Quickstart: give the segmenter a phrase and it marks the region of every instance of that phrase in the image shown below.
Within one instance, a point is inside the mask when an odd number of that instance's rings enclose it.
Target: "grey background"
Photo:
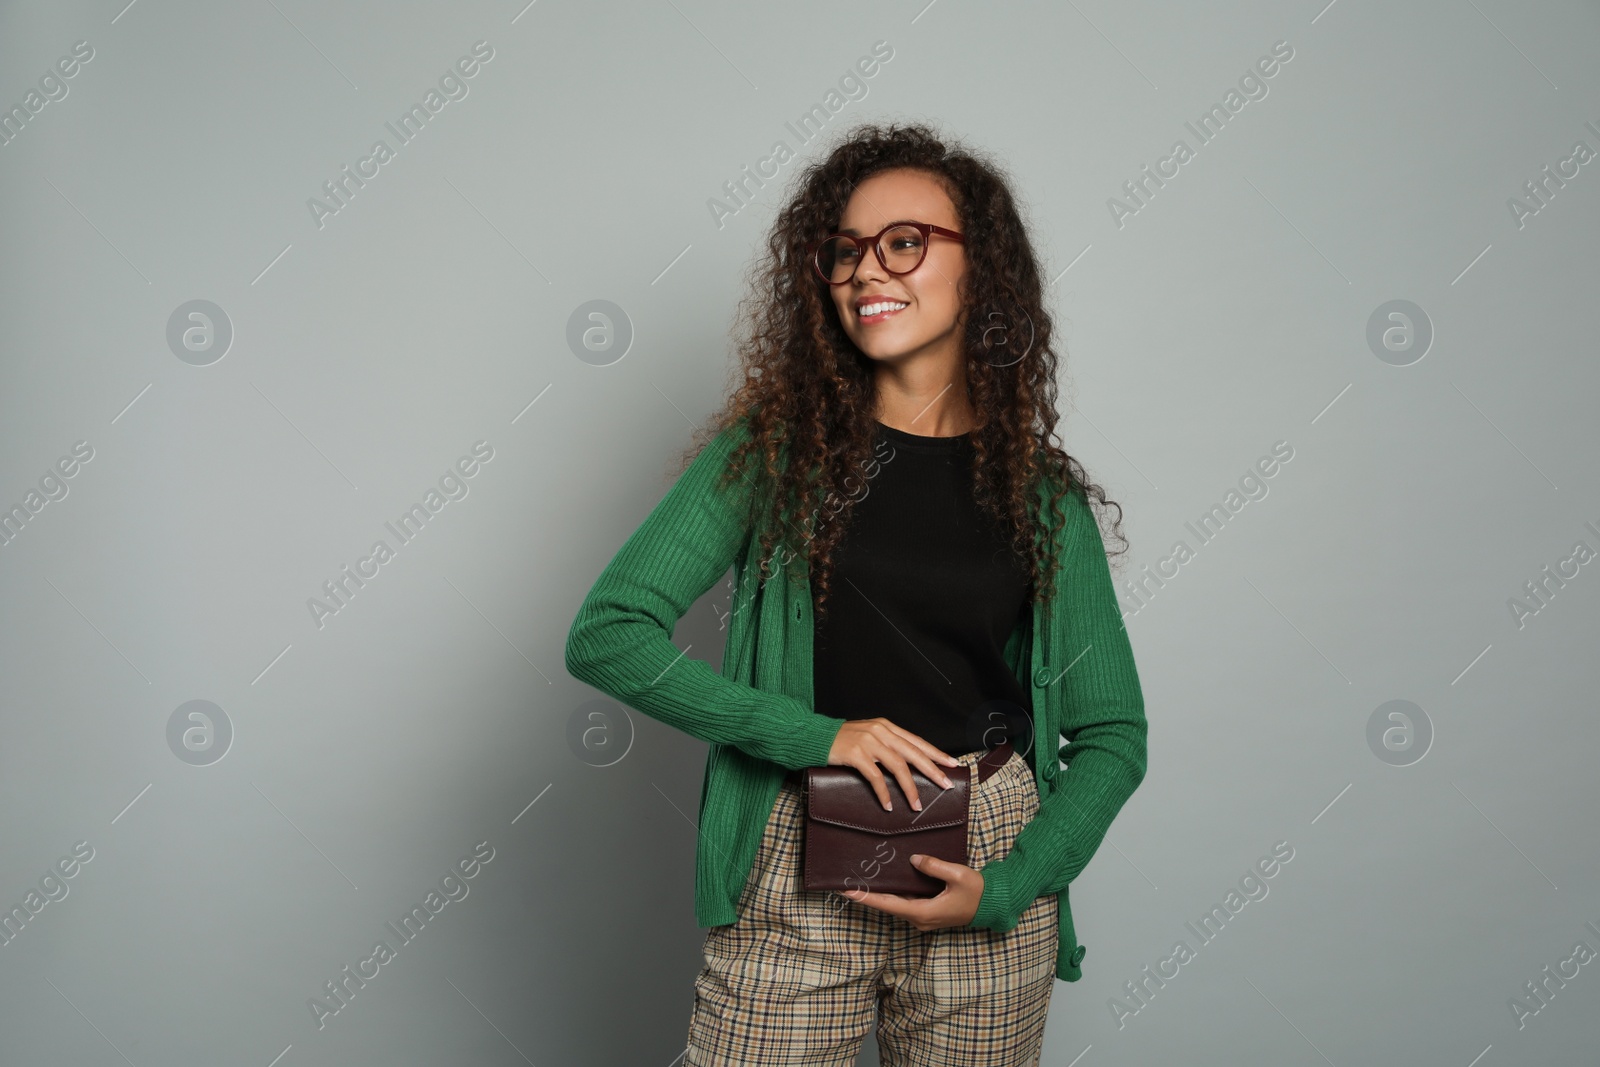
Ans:
[[[9,110],[81,39],[95,54],[0,152],[1,507],[66,486],[1,548],[0,907],[18,907],[78,841],[94,854],[0,951],[0,1060],[8,1064],[671,1064],[681,1054],[703,933],[692,924],[693,843],[705,745],[597,697],[563,672],[566,628],[595,575],[664,491],[673,460],[722,395],[732,307],[796,161],[719,228],[706,203],[782,138],[806,160],[825,150],[785,130],[882,39],[894,55],[828,122],[827,137],[863,119],[924,118],[991,151],[1012,170],[1045,262],[1066,353],[1063,439],[1127,510],[1129,584],[1186,540],[1195,555],[1128,616],[1151,722],[1150,772],[1073,891],[1085,977],[1054,986],[1046,1064],[1551,1064],[1593,1058],[1598,978],[1591,962],[1520,1028],[1509,1002],[1581,942],[1600,950],[1594,717],[1600,574],[1591,562],[1520,626],[1508,602],[1582,543],[1600,550],[1595,405],[1597,159],[1519,227],[1507,203],[1580,140],[1600,152],[1600,12],[1587,3],[1003,4],[464,3],[447,5],[112,3],[6,6],[0,14],[0,105]],[[320,1030],[308,1003],[481,841],[495,850],[467,887]],[[481,39],[495,56],[320,229],[306,204]],[[1107,205],[1281,39],[1295,54],[1209,144],[1120,228]],[[481,440],[494,451],[423,531],[320,628],[307,604]],[[225,355],[186,361],[167,343],[168,320],[189,300],[213,301],[234,330]],[[1384,360],[1367,344],[1368,319],[1389,300],[1411,300],[1432,324],[1431,348]],[[1188,930],[1281,840],[1295,855],[1208,945]],[[568,320],[590,300],[614,301],[634,331],[623,356],[573,352]],[[1282,440],[1294,454],[1207,544],[1188,529]],[[213,702],[233,732],[187,763],[168,740],[173,713],[195,700]],[[1182,938],[1196,956],[1120,1026],[1110,1005]],[[679,647],[718,663],[725,591],[712,589],[676,629]],[[1398,751],[1368,739],[1393,700],[1413,703]],[[57,483],[47,473],[82,440],[94,455]]]

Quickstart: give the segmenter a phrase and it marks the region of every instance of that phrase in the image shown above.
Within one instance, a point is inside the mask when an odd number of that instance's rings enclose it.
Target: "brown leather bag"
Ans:
[[[947,771],[953,787],[947,790],[913,767],[909,769],[923,806],[921,811],[913,810],[894,776],[886,773],[894,809],[885,811],[864,774],[850,766],[806,767],[801,780],[806,804],[803,847],[803,887],[807,890],[863,890],[929,898],[944,890],[946,882],[918,870],[910,861],[911,854],[925,854],[965,865],[968,861],[968,821],[972,789],[1007,761],[1014,749],[1008,740],[990,750],[976,763]]]

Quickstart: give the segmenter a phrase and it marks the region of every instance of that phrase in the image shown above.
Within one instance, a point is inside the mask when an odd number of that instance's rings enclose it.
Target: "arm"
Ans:
[[[734,745],[750,755],[793,768],[824,765],[843,720],[820,715],[794,697],[763,691],[718,675],[706,662],[683,655],[670,640],[678,620],[730,567],[749,538],[747,481],[723,489],[720,477],[744,429],[737,424],[721,431],[700,453],[602,571],[576,614],[567,639],[564,662],[570,675],[634,708],[703,741]]]
[[[1145,775],[1147,722],[1137,672],[1095,515],[1086,501],[1074,494],[1064,502],[1069,515],[1062,534],[1066,551],[1051,612],[1052,645],[1066,658],[1046,665],[1052,684],[1065,686],[1061,734],[1067,743],[1052,757],[1055,739],[1039,737],[1036,759],[1061,758],[1070,765],[1058,775],[1034,818],[1018,833],[1007,856],[983,867],[984,888],[977,912],[968,926],[1008,931],[1038,896],[1060,892],[1082,871],[1099,846],[1114,818]]]

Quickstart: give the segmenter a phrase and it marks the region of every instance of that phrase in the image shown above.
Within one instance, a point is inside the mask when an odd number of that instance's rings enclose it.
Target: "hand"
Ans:
[[[854,767],[867,779],[885,810],[893,810],[886,779],[877,765],[880,761],[892,772],[913,810],[922,811],[919,792],[911,776],[911,765],[948,790],[953,784],[938,765],[960,767],[961,762],[913,733],[898,726],[888,719],[880,717],[866,720],[847,720],[836,735],[827,758],[828,765],[845,765]]]
[[[924,931],[969,925],[977,911],[984,887],[982,873],[969,866],[915,853],[910,860],[921,872],[946,882],[945,889],[932,898],[913,898],[894,894],[855,890],[840,891],[848,899],[906,918],[917,929]]]

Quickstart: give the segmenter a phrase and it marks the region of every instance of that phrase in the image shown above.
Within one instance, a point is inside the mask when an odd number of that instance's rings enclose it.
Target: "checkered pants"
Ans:
[[[786,779],[773,806],[756,859],[740,898],[737,922],[708,930],[682,1067],[851,1067],[855,1062],[877,1003],[877,1043],[883,1067],[1033,1067],[1039,1063],[1058,945],[1058,902],[1054,893],[1036,898],[1012,930],[1002,933],[963,926],[923,932],[907,921],[832,892],[802,890],[800,866],[805,798],[799,786]],[[1031,769],[1015,752],[1003,766],[972,791],[969,814],[969,864],[977,869],[1007,853],[1015,836],[1039,808]],[[981,753],[957,757],[973,764]]]

